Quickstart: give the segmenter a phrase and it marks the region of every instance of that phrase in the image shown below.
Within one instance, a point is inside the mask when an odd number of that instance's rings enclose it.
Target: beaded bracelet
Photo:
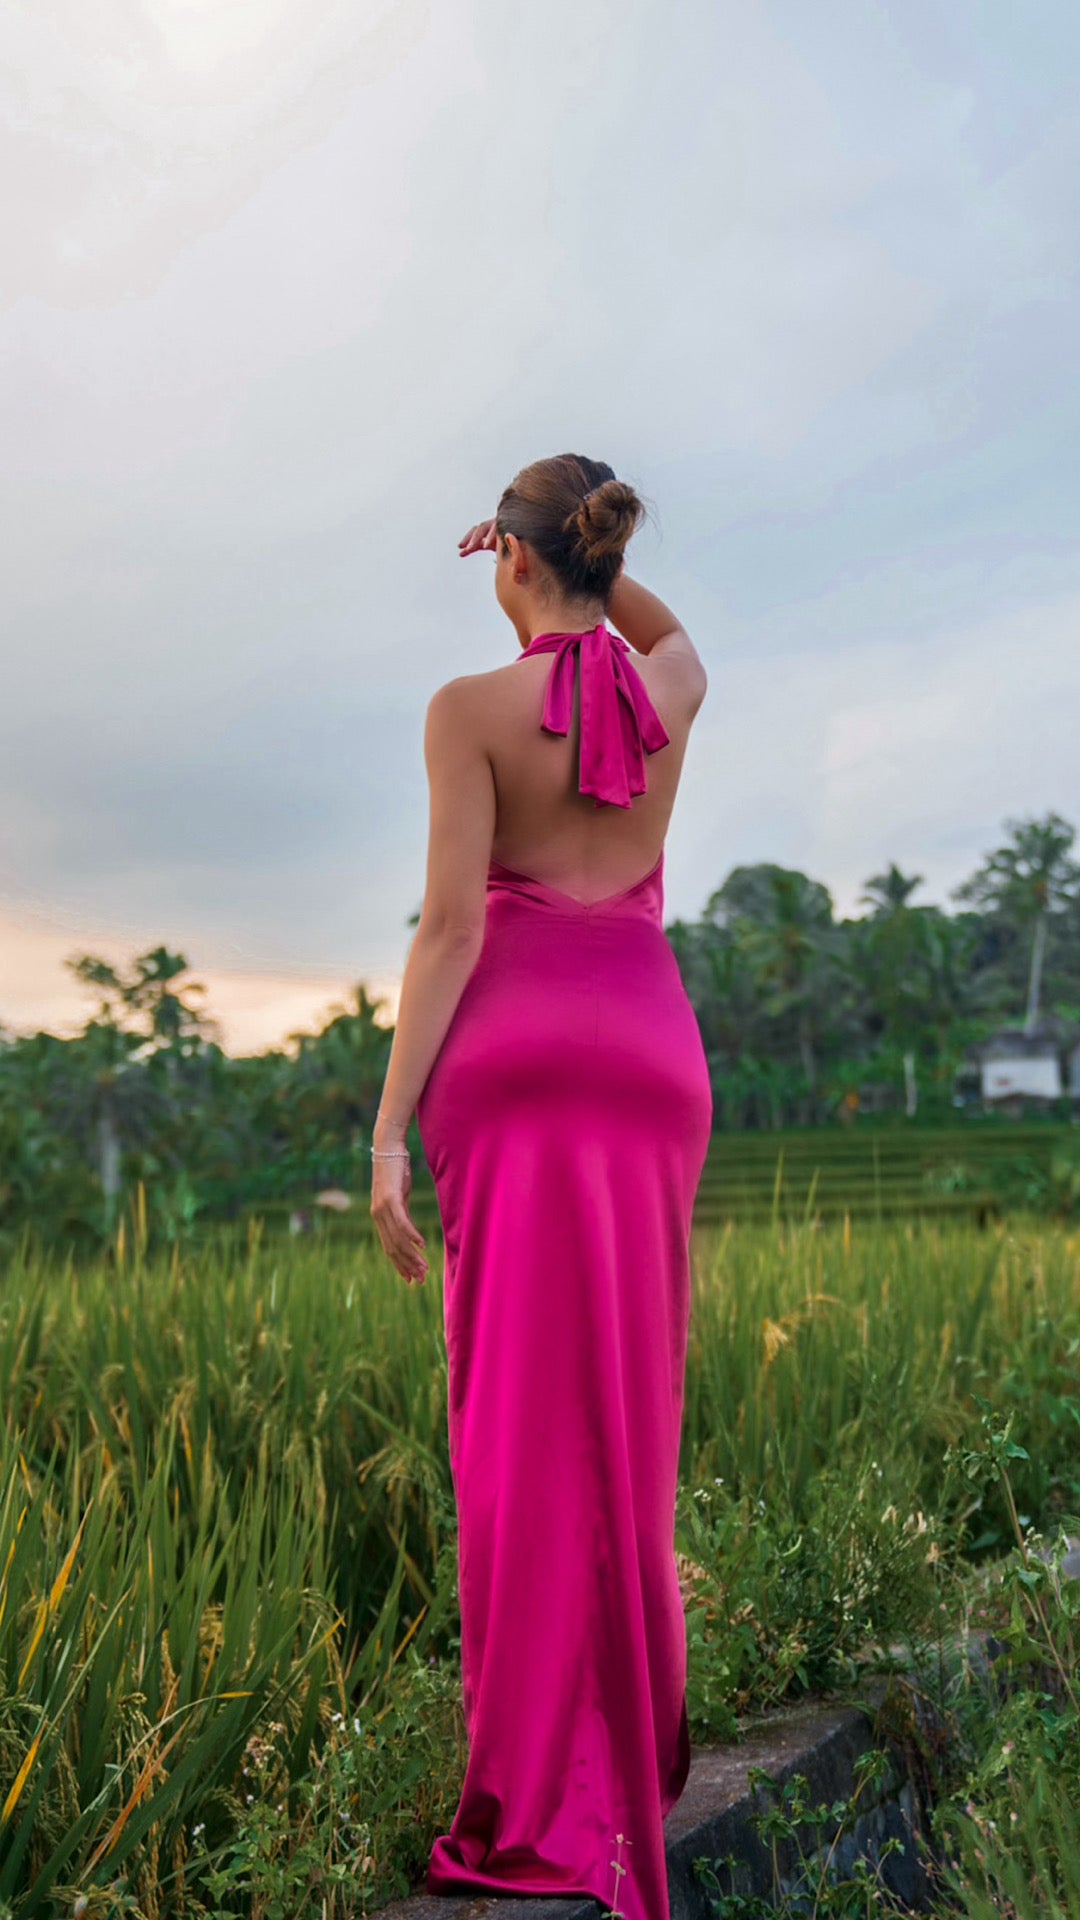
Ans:
[[[407,1149],[400,1149],[383,1151],[373,1148],[368,1149],[373,1157],[402,1157],[411,1159],[411,1152]],[[407,1123],[402,1123],[392,1120],[390,1116],[383,1113],[382,1108],[377,1108],[376,1118],[386,1118],[392,1126],[403,1126],[407,1127]]]

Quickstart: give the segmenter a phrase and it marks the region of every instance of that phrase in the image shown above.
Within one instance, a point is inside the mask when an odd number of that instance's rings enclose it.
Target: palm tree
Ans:
[[[911,894],[924,882],[921,875],[906,876],[892,861],[885,873],[874,877],[867,881],[860,901],[873,907],[875,915],[895,913],[907,907]]]
[[[811,1115],[816,1107],[818,1075],[816,1053],[817,1015],[836,956],[832,901],[828,889],[799,872],[768,863],[753,869],[737,869],[707,903],[706,914],[732,924],[741,952],[751,968],[766,1014],[776,1017],[794,1015],[797,1044],[804,1071]]]
[[[908,904],[913,893],[924,882],[921,875],[906,876],[892,861],[886,871],[867,881],[860,900],[874,909],[862,942],[855,933],[856,951],[861,951],[872,982],[872,996],[901,1048],[905,1088],[905,1111],[910,1119],[917,1113],[916,1049],[921,1028],[919,986],[922,931],[918,915]]]
[[[714,1097],[716,1125],[740,1124],[744,1104],[735,1070],[746,1050],[756,1010],[754,984],[745,958],[732,932],[707,920],[690,924],[678,919],[664,927],[699,1026],[708,1063]]]
[[[1054,811],[1040,821],[1034,818],[1005,821],[1013,839],[989,855],[975,875],[952,891],[954,898],[971,903],[1023,934],[1030,924],[1033,930],[1028,976],[1025,1032],[1033,1032],[1038,1020],[1044,957],[1050,918],[1075,905],[1080,887],[1080,866],[1069,856],[1076,837],[1075,829]]]
[[[971,914],[949,915],[938,907],[916,909],[920,924],[921,980],[920,988],[924,1023],[933,1036],[939,1078],[956,1070],[965,1042],[976,1037],[981,1027],[978,984],[973,968],[973,959],[979,936],[978,924]]]
[[[291,1095],[293,1118],[305,1124],[307,1151],[326,1158],[327,1165],[339,1153],[342,1143],[348,1141],[353,1165],[360,1166],[361,1135],[373,1126],[393,1038],[393,1029],[379,1020],[385,1001],[371,998],[363,981],[353,987],[350,999],[329,1009],[330,1020],[317,1034],[293,1033],[287,1039],[297,1048]]]
[[[121,1185],[121,1153],[125,1138],[134,1145],[147,1140],[151,1122],[176,1100],[178,1077],[186,1060],[198,1058],[211,1044],[217,1024],[184,997],[207,992],[201,982],[174,983],[189,969],[186,958],[160,946],[137,957],[126,977],[105,960],[85,952],[64,962],[77,978],[100,993],[98,1017],[87,1022],[78,1040],[77,1058],[95,1138],[97,1166],[104,1199],[104,1232],[111,1232]],[[164,1069],[164,1093],[151,1069],[152,1062]]]

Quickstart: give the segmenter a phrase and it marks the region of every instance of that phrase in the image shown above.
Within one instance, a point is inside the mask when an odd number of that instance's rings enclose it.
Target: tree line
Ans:
[[[733,1128],[815,1122],[869,1104],[938,1120],[952,1113],[954,1081],[968,1047],[1003,1027],[1080,1034],[1080,868],[1072,854],[1077,832],[1053,811],[1045,817],[1006,821],[1003,841],[952,893],[955,911],[914,900],[923,878],[892,865],[865,882],[859,917],[837,919],[828,888],[800,872],[769,864],[735,868],[708,900],[699,920],[667,927],[700,1026],[711,1068],[717,1126]]]
[[[676,920],[665,928],[700,1027],[712,1078],[716,1125],[724,1130],[821,1123],[881,1106],[931,1120],[951,1113],[956,1072],[968,1046],[1005,1024],[1036,1030],[1043,1019],[1080,1023],[1080,866],[1072,856],[1077,831],[1057,814],[1006,822],[1002,842],[954,892],[955,911],[916,901],[922,877],[892,866],[865,882],[861,916],[837,919],[828,887],[801,872],[768,863],[736,867],[709,897],[697,921]],[[43,1236],[89,1244],[112,1233],[120,1206],[139,1183],[156,1228],[178,1238],[197,1220],[303,1198],[328,1185],[363,1191],[370,1171],[366,1150],[393,1037],[383,1007],[360,982],[317,1032],[290,1034],[281,1047],[238,1058],[225,1053],[185,956],[157,946],[120,969],[89,953],[65,962],[98,1003],[75,1037],[13,1035],[0,1024],[0,1245],[29,1225]]]

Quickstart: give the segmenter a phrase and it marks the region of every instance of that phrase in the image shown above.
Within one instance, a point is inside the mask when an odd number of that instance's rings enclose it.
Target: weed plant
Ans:
[[[749,1821],[768,1863],[768,1892],[749,1889],[747,1862],[734,1855],[698,1858],[694,1868],[714,1920],[763,1920],[766,1914],[857,1920],[884,1912],[905,1913],[888,1866],[890,1855],[913,1846],[923,1877],[922,1910],[945,1920],[1076,1920],[1080,1906],[1080,1578],[1065,1571],[1068,1541],[1064,1528],[1049,1536],[1019,1518],[1012,1478],[1026,1454],[1014,1437],[1015,1414],[1003,1420],[982,1400],[976,1432],[947,1452],[945,1473],[972,1486],[996,1483],[1014,1524],[1013,1548],[978,1580],[963,1580],[966,1604],[952,1610],[934,1639],[915,1636],[895,1670],[874,1719],[875,1746],[855,1762],[856,1784],[850,1797],[814,1805],[804,1777],[773,1778],[758,1767],[747,1772],[754,1805]],[[861,1847],[849,1842],[860,1816],[879,1799],[900,1752],[925,1814],[923,1833],[883,1838],[880,1814],[863,1832]],[[955,1578],[940,1554],[932,1562],[935,1580]]]
[[[268,1919],[308,1910],[345,1920],[416,1886],[431,1842],[455,1806],[466,1755],[459,1686],[455,1518],[446,1444],[446,1370],[438,1260],[425,1287],[408,1290],[376,1251],[263,1243],[258,1226],[225,1232],[196,1254],[151,1248],[137,1210],[124,1218],[108,1257],[89,1266],[52,1259],[24,1241],[0,1277],[0,1912]],[[1078,1505],[1076,1380],[1080,1309],[1076,1232],[930,1226],[817,1229],[810,1225],[697,1235],[676,1539],[687,1602],[691,1707],[698,1740],[730,1736],[745,1713],[857,1678],[869,1642],[938,1642],[972,1575],[1026,1528],[1052,1529]],[[982,1433],[979,1395],[1011,1434],[1010,1479],[960,1470]],[[1021,1821],[1046,1820],[1033,1770]]]

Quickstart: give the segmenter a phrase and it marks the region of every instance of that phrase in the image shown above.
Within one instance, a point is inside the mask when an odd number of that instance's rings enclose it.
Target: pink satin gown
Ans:
[[[685,1625],[674,1555],[674,1517],[689,1313],[691,1211],[709,1140],[713,1101],[700,1032],[662,925],[662,856],[635,884],[589,905],[493,860],[489,866],[485,941],[418,1103],[418,1125],[435,1182],[445,1244],[444,1309],[449,1385],[449,1449],[458,1514],[463,1687],[470,1756],[452,1829],[435,1841],[425,1882],[428,1892],[594,1896],[634,1920],[669,1920],[662,1820],[683,1791],[689,1767]],[[576,661],[580,661],[581,737],[579,788],[602,804],[628,805],[645,787],[644,757],[669,741],[623,640],[602,625],[585,635],[539,635],[522,654],[555,651],[541,725],[567,733]]]

